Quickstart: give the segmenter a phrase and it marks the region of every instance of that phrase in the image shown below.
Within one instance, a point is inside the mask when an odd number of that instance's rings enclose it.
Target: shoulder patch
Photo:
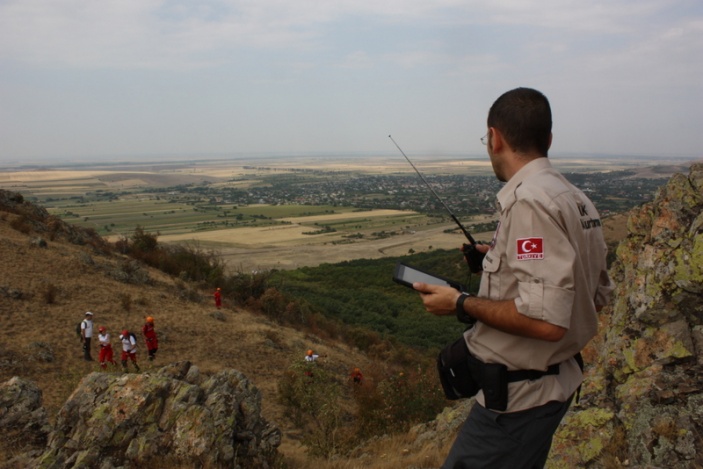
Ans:
[[[531,238],[521,238],[517,239],[516,254],[517,252],[517,260],[535,260],[544,259],[544,251],[543,238],[539,237],[533,237]]]

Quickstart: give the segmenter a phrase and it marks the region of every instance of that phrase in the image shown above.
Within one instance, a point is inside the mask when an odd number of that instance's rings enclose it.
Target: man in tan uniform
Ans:
[[[500,213],[499,224],[490,245],[477,245],[466,254],[469,262],[482,258],[482,279],[476,298],[451,288],[418,283],[412,286],[420,292],[425,308],[435,315],[468,314],[477,323],[464,334],[468,349],[482,367],[507,369],[500,379],[487,378],[501,372],[482,373],[483,387],[444,464],[442,469],[487,467],[494,468],[531,468],[545,466],[554,433],[582,380],[582,371],[575,357],[597,332],[597,311],[607,303],[613,285],[606,271],[606,249],[598,213],[589,199],[551,166],[546,154],[551,144],[551,110],[547,98],[536,90],[520,88],[502,94],[492,106],[487,119],[488,134],[483,138],[497,179],[506,183],[497,195]]]

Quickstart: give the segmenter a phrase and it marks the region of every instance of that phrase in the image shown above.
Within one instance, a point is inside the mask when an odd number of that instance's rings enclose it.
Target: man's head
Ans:
[[[85,318],[89,320],[92,320],[93,316],[93,313],[91,312],[86,312],[85,314]]]
[[[495,128],[500,132],[504,141],[514,152],[522,154],[536,154],[546,157],[551,143],[551,136],[552,120],[550,104],[546,97],[539,91],[528,88],[517,88],[503,94],[494,102],[489,111],[487,122],[488,129]],[[489,147],[490,145],[490,130],[489,132]]]

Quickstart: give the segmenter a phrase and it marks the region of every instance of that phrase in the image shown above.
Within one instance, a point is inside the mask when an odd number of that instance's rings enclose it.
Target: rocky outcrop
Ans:
[[[239,371],[228,369],[208,377],[201,375],[188,361],[167,366],[154,373],[131,374],[91,373],[85,377],[60,410],[43,453],[32,461],[31,466],[45,469],[82,468],[200,467],[255,468],[273,468],[281,438],[279,429],[266,422],[261,415],[261,395],[257,388]],[[42,433],[36,426],[45,423],[46,415],[32,424],[16,418],[10,420],[12,427],[4,426],[0,429],[15,428],[34,438],[46,437],[47,429]],[[44,411],[41,407],[15,404],[6,416],[21,415],[26,407],[27,413]],[[18,380],[13,379],[0,389],[9,388]]]
[[[15,229],[27,234],[31,232],[48,236],[50,240],[63,239],[78,245],[90,245],[98,252],[109,252],[108,243],[93,230],[80,227],[63,222],[60,218],[49,214],[47,210],[43,208],[25,200],[22,194],[0,189],[0,211],[10,213],[15,215],[9,224]],[[33,243],[42,242],[46,248],[46,241],[33,241]]]
[[[45,446],[50,429],[46,411],[42,406],[42,392],[34,383],[15,377],[4,383],[0,383],[0,432],[3,436],[1,443],[5,449],[22,450],[28,451]]]
[[[657,193],[655,200],[631,212],[628,221],[629,234],[619,245],[611,274],[617,286],[613,304],[601,313],[601,333],[587,354],[587,362],[591,363],[584,386],[581,403],[567,416],[555,440],[550,467],[653,467],[680,468],[703,467],[703,164],[694,164],[688,175],[676,174]]]

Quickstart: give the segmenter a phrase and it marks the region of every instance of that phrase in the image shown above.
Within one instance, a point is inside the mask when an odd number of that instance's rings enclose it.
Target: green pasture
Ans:
[[[339,231],[365,230],[379,228],[393,229],[398,227],[413,226],[419,223],[425,223],[427,219],[426,215],[412,212],[390,215],[374,216],[355,218],[343,218],[331,220],[326,220],[314,223],[313,225],[328,226]],[[301,223],[304,225],[309,225],[309,223]]]
[[[292,205],[260,205],[238,206],[230,204],[214,204],[190,201],[173,201],[159,196],[131,195],[111,200],[79,201],[81,199],[65,199],[46,202],[45,207],[50,213],[78,226],[94,228],[100,235],[130,235],[138,224],[147,231],[163,234],[179,234],[207,230],[228,229],[242,227],[262,226],[287,223],[282,219],[350,213],[358,213],[355,207]],[[315,221],[304,222],[305,226],[315,227],[328,226],[340,232],[374,229],[397,229],[404,226],[420,223],[426,218],[422,215],[409,213],[392,216],[349,218],[315,222]]]

